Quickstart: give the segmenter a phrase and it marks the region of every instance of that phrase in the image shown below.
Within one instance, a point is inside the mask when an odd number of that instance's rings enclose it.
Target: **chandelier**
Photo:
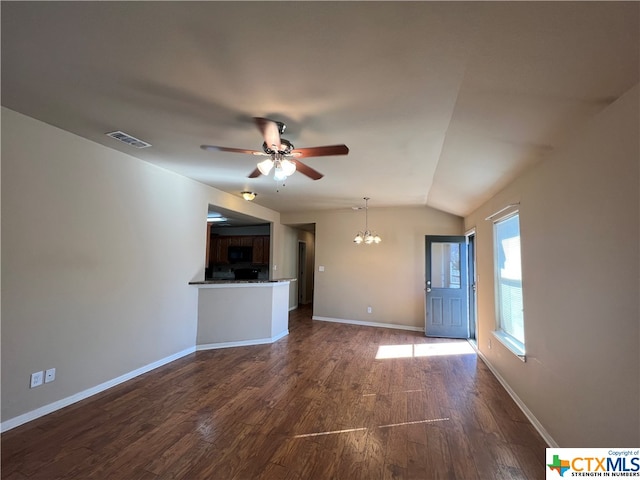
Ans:
[[[382,241],[381,237],[374,232],[369,230],[368,225],[368,203],[369,197],[364,197],[365,203],[365,228],[364,232],[360,231],[359,230],[353,241],[358,245],[363,243],[367,245],[373,244],[373,243],[377,244]]]

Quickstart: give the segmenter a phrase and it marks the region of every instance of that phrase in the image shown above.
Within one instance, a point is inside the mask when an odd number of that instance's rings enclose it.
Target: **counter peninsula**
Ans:
[[[193,282],[189,284],[198,287],[198,323],[196,349],[202,350],[269,343],[273,343],[288,334],[289,289],[290,279],[281,280],[220,280]]]

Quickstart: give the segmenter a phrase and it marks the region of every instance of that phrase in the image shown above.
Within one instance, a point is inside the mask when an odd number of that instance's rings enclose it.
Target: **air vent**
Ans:
[[[115,132],[106,133],[106,135],[118,140],[131,146],[137,148],[143,148],[150,147],[151,144],[136,138],[124,132],[120,131],[113,131]]]

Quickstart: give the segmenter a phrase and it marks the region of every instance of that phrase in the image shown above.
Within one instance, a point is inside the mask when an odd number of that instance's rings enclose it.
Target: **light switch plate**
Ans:
[[[44,372],[40,371],[38,372],[32,373],[30,379],[30,388],[34,388],[43,384],[43,373]]]

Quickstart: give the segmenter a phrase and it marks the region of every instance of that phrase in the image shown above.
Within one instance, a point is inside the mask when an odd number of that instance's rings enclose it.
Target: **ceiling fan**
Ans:
[[[293,174],[296,170],[314,180],[318,180],[323,177],[321,173],[301,162],[300,158],[342,155],[348,155],[349,149],[345,144],[303,148],[295,148],[291,142],[281,137],[287,127],[284,123],[261,117],[254,117],[254,120],[264,139],[262,151],[207,145],[201,145],[202,150],[242,153],[269,157],[258,163],[257,167],[247,176],[251,178],[255,178],[261,175],[267,175],[275,166],[274,178],[279,181],[284,179]]]

